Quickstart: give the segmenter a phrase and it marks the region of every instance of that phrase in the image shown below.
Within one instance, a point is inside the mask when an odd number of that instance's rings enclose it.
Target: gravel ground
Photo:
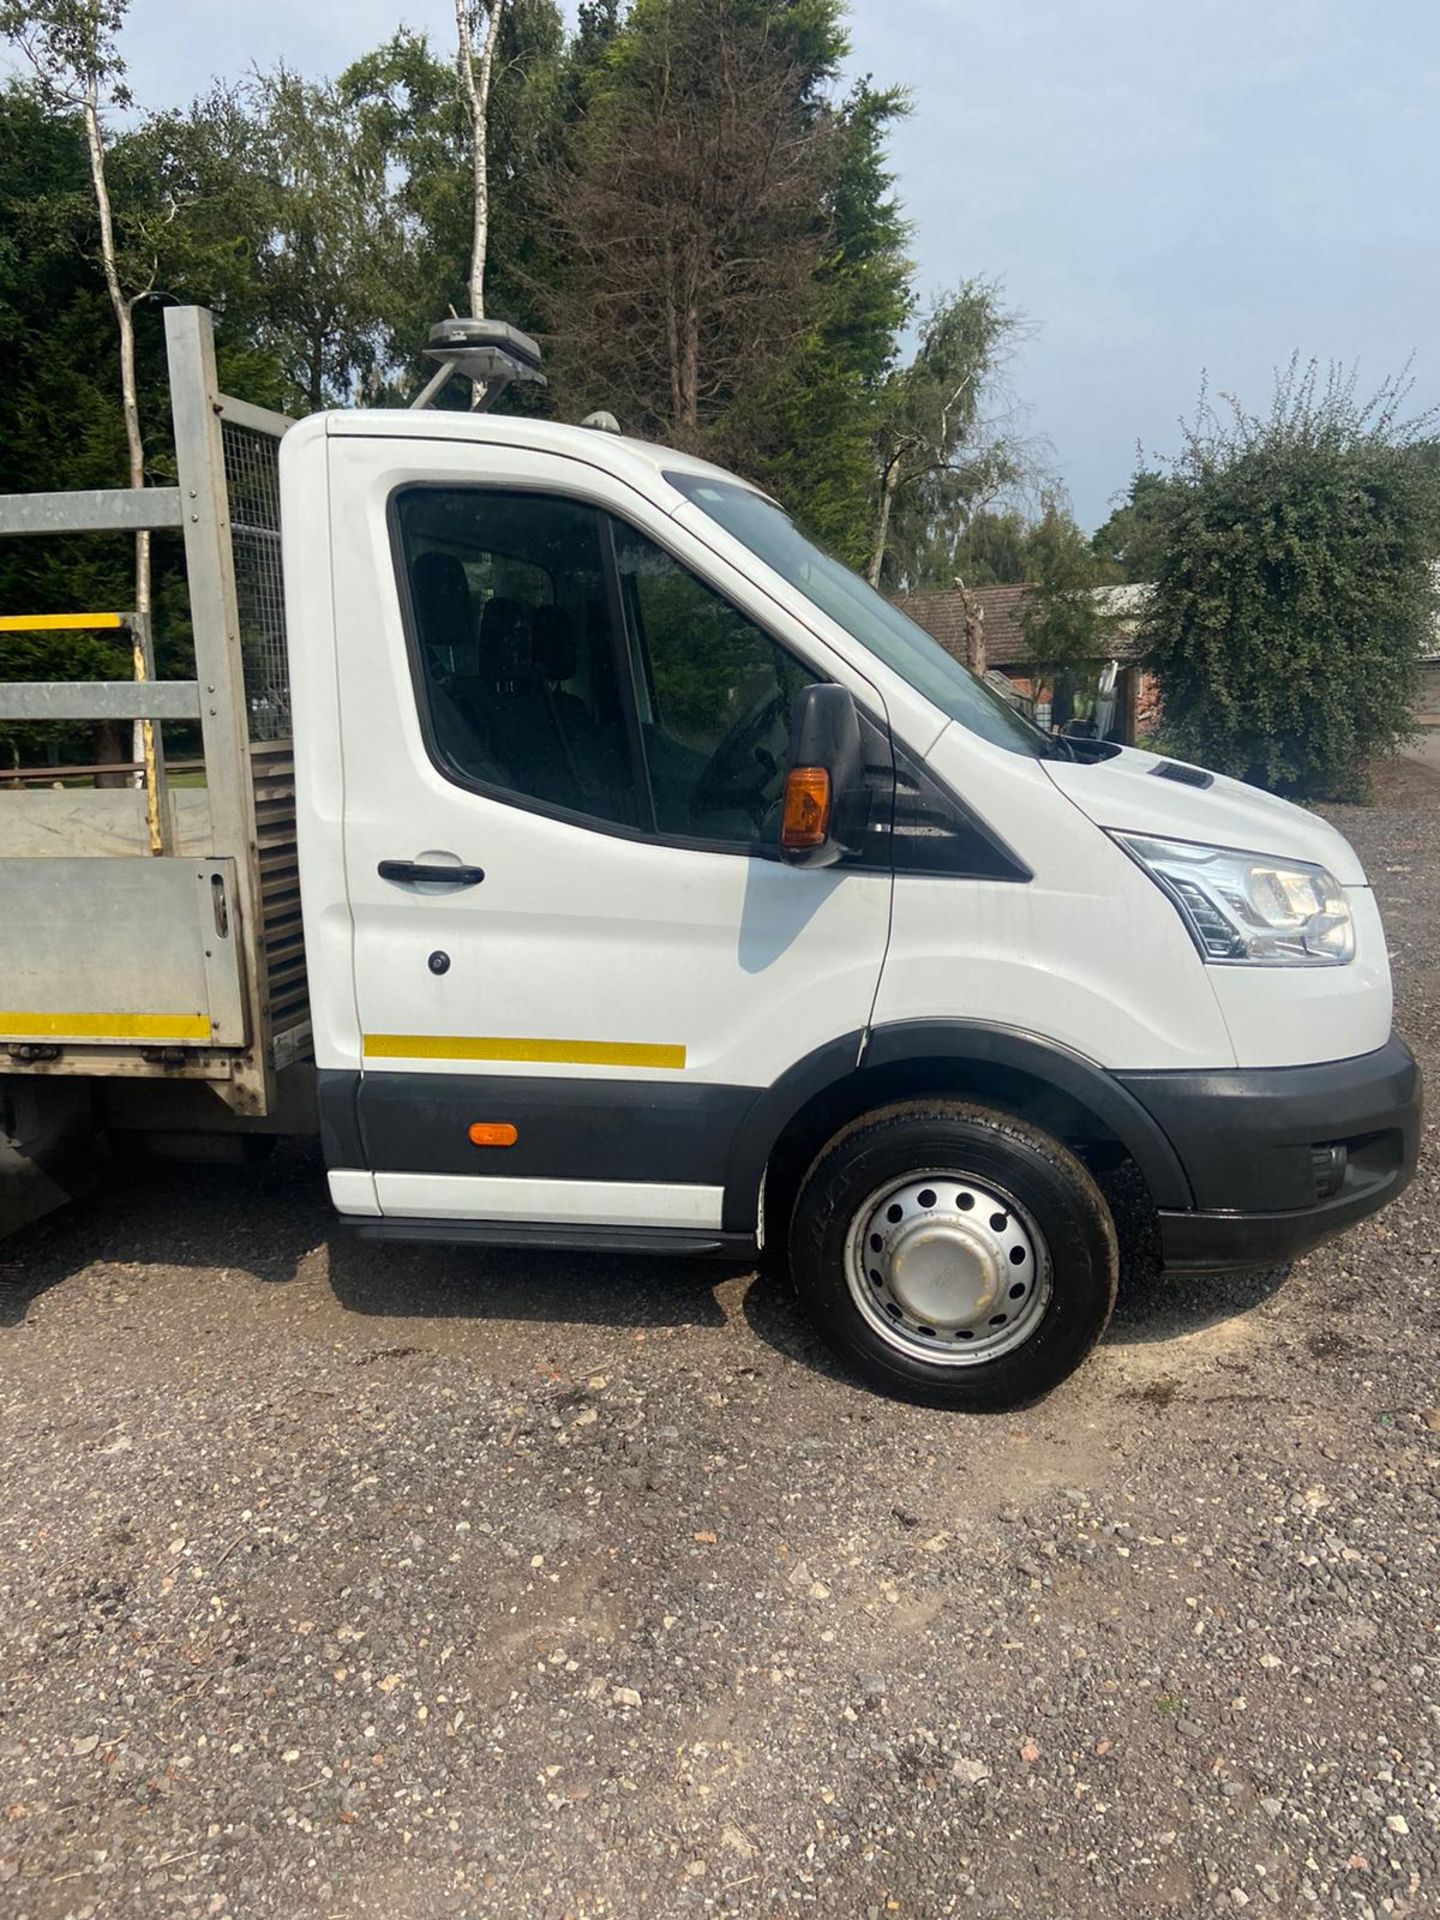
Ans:
[[[183,1914],[281,1916],[842,1916],[1440,1913],[1440,1315],[1440,1170],[1432,1128],[1419,1181],[1388,1213],[1283,1274],[1166,1284],[1135,1264],[1106,1345],[1064,1389],[1026,1414],[969,1420],[876,1400],[835,1373],[774,1283],[706,1266],[365,1247],[333,1232],[312,1161],[283,1153],[261,1173],[177,1170],[126,1182],[0,1247],[0,1910],[11,1920]],[[1371,866],[1395,950],[1402,1030],[1440,1076],[1440,822],[1432,810],[1389,808],[1336,814]]]

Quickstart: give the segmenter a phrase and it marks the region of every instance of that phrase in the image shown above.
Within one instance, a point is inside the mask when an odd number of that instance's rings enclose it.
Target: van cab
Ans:
[[[1149,1194],[1167,1267],[1197,1270],[1284,1262],[1399,1193],[1416,1163],[1420,1096],[1416,1063],[1394,1034],[1386,938],[1361,862],[1325,820],[1240,783],[1145,752],[1043,736],[863,582],[810,544],[762,492],[696,459],[614,434],[491,413],[325,413],[290,429],[279,454],[304,929],[325,1152],[333,1204],[362,1233],[385,1238],[786,1259],[815,1325],[849,1365],[883,1388],[954,1407],[1007,1405],[1047,1390],[1076,1366],[1102,1332],[1116,1293],[1117,1232],[1097,1177],[1128,1162]]]

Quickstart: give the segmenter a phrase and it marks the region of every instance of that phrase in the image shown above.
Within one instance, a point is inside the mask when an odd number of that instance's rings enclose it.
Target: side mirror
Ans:
[[[833,684],[814,684],[801,690],[792,720],[780,838],[781,856],[793,866],[823,868],[860,849],[869,813],[860,719],[849,690]]]

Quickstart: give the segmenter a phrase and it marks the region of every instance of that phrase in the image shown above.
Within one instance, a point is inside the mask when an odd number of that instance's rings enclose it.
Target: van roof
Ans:
[[[510,446],[580,458],[650,492],[667,473],[681,472],[741,486],[759,494],[761,490],[727,470],[683,452],[653,442],[579,426],[523,416],[443,410],[359,409],[330,412],[319,416],[326,435],[457,441]]]

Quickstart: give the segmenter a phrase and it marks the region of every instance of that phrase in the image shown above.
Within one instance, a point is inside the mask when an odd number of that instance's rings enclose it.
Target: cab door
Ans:
[[[346,884],[352,932],[354,1020],[348,1048],[359,1126],[332,1147],[332,1189],[342,1209],[414,1219],[754,1233],[755,1219],[725,1208],[726,1179],[756,1095],[822,1047],[859,1048],[875,997],[887,938],[892,877],[884,864],[800,872],[776,857],[777,823],[791,706],[800,687],[820,678],[842,681],[879,718],[880,696],[752,585],[621,480],[573,458],[507,446],[351,434],[328,443]]]

